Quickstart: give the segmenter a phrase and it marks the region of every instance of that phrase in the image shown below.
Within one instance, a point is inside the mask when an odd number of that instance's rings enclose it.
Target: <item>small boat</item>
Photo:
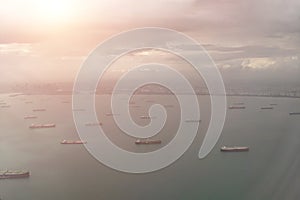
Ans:
[[[263,110],[269,109],[271,109],[275,108],[271,106],[268,106],[264,107],[259,108]]]
[[[38,117],[34,115],[27,115],[29,116],[24,116],[24,119],[36,119]]]
[[[231,147],[223,146],[220,150],[224,152],[238,152],[249,151],[249,147],[241,147],[235,146]]]
[[[166,105],[164,105],[164,107],[169,108],[173,108],[174,106],[175,105],[168,104]]]
[[[191,123],[195,122],[196,123],[200,123],[202,121],[199,119],[186,119],[185,122],[190,122]]]
[[[130,101],[129,104],[130,105],[134,105],[136,103],[134,101]]]
[[[146,140],[137,139],[135,142],[135,144],[161,144],[162,141],[160,140],[156,140],[144,139]]]
[[[32,129],[37,128],[53,128],[57,126],[54,124],[32,124],[28,127]]]
[[[120,114],[109,113],[104,114],[107,116],[116,116]]]
[[[156,101],[152,100],[147,100],[144,102],[153,103]]]
[[[233,105],[244,105],[244,103],[242,102],[235,102],[237,103],[233,103]]]
[[[291,112],[288,114],[293,115],[300,115],[300,112]]]
[[[245,109],[247,107],[243,106],[229,106],[229,109]]]
[[[10,108],[10,105],[2,105],[1,108]]]
[[[33,109],[33,112],[41,112],[46,111],[46,109],[40,108],[38,109]]]
[[[140,108],[142,106],[138,105],[130,105],[131,108]]]
[[[17,170],[7,170],[3,171],[0,171],[0,179],[6,179],[21,178],[26,178],[30,176],[30,172],[29,171]]]
[[[34,102],[31,101],[26,101],[25,104],[30,104]]]
[[[100,122],[89,122],[91,123],[87,123],[84,125],[89,126],[102,126],[102,123]]]
[[[88,142],[81,140],[74,140],[76,141],[70,140],[64,140],[59,143],[64,144],[85,144]]]
[[[270,103],[270,106],[274,106],[279,104],[274,103]]]
[[[140,116],[140,119],[153,119],[155,117],[145,116]]]

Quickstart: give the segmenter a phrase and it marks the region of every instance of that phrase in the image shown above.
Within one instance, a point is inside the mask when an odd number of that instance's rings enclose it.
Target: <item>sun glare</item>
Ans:
[[[47,21],[50,22],[66,21],[70,17],[71,11],[70,5],[71,6],[70,2],[62,0],[42,0],[44,1],[39,1],[38,6],[38,10],[42,19]]]

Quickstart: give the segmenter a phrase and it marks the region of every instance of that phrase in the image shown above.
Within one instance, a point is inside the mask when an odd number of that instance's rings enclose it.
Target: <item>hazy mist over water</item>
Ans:
[[[208,199],[293,199],[300,195],[297,189],[299,185],[298,160],[299,144],[298,140],[299,116],[289,116],[289,112],[299,111],[300,99],[249,97],[228,97],[228,106],[242,101],[247,109],[239,110],[228,110],[224,129],[221,137],[214,149],[206,159],[199,160],[197,155],[206,129],[209,121],[209,96],[198,96],[201,109],[201,121],[197,137],[190,148],[177,162],[166,168],[155,172],[139,175],[118,172],[107,167],[94,159],[81,145],[69,146],[61,145],[60,141],[64,139],[74,139],[78,138],[73,122],[70,96],[64,95],[39,95],[10,97],[3,93],[0,98],[12,107],[0,109],[1,137],[0,144],[1,168],[13,168],[30,169],[31,175],[29,179],[11,180],[0,180],[0,195],[2,199],[117,199],[197,199],[201,198]],[[155,137],[162,139],[164,145],[173,137],[176,130],[175,124],[179,115],[175,100],[172,96],[164,95],[138,95],[133,97],[135,103],[131,106],[132,116],[140,125],[148,123],[138,117],[145,113],[149,104],[152,102],[175,106],[166,108],[168,112],[168,120],[164,129]],[[119,145],[136,152],[154,151],[155,146],[136,146],[133,138],[124,135],[115,125],[111,117],[104,114],[111,111],[107,105],[110,95],[98,95],[96,104],[97,112],[108,137]],[[243,153],[223,153],[218,149],[224,145],[244,145],[250,147],[250,151]],[[56,123],[56,128],[32,130],[28,128],[30,123]],[[33,108],[46,108],[45,112],[37,113],[38,119],[23,120],[24,115],[31,114]],[[273,110],[261,110],[260,107],[271,104],[277,104]],[[33,101],[27,105],[25,101]]]
[[[132,0],[113,1],[109,0],[74,1],[66,0],[1,0],[0,16],[0,170],[21,169],[30,171],[30,177],[25,179],[0,179],[0,200],[92,200],[96,199],[121,200],[157,199],[168,200],[196,199],[213,200],[299,200],[300,196],[300,139],[300,114],[290,115],[289,112],[300,112],[300,0],[264,0],[239,1],[229,0],[162,0],[158,1]],[[88,112],[82,108],[72,108],[72,95],[80,94],[87,99],[95,94],[95,104],[96,114],[107,137],[119,147],[134,153],[153,152],[171,143],[182,120],[190,120],[181,118],[180,102],[175,95],[191,95],[166,68],[145,67],[136,69],[131,77],[120,90],[115,91],[115,95],[128,95],[135,82],[160,77],[176,86],[175,92],[155,83],[142,85],[127,102],[132,119],[137,125],[146,126],[151,122],[148,113],[153,104],[164,105],[167,116],[163,129],[150,139],[161,140],[160,145],[135,145],[136,138],[127,135],[114,121],[111,105],[111,95],[118,80],[136,67],[150,63],[169,66],[190,83],[199,102],[201,120],[196,138],[181,158],[168,167],[150,173],[138,174],[123,173],[108,167],[100,162],[82,145],[62,145],[61,140],[79,140],[74,112],[81,116]],[[112,62],[99,80],[96,90],[88,86],[95,82],[96,67],[89,71],[89,76],[76,87],[78,74],[93,53],[109,39],[116,38],[121,34],[137,30],[151,30],[149,28],[175,32],[191,40],[178,41],[163,34],[153,34],[146,32],[142,35],[130,35],[107,46],[97,55],[106,61],[123,53],[137,41],[141,42],[136,46],[152,45],[127,52]],[[213,102],[210,95],[227,98],[225,125],[217,143],[207,157],[199,159],[198,154],[212,118]],[[226,94],[208,91],[208,85],[186,58],[199,59],[199,49],[204,52],[210,63],[198,62],[199,68],[212,67],[219,71],[224,82]],[[221,152],[220,148],[225,145],[250,147],[249,152]],[[30,129],[30,124],[54,123],[56,128]],[[229,109],[230,106],[245,106],[245,109]],[[23,119],[29,115],[36,115],[36,119]],[[104,63],[99,60],[91,63],[100,66]],[[90,127],[85,127],[88,135],[92,133]],[[42,112],[34,112],[33,109],[47,109]],[[102,152],[113,158],[113,152]],[[210,83],[214,84],[219,82],[214,79]],[[79,123],[94,123],[86,120]],[[175,53],[182,52],[186,57]],[[161,49],[152,46],[166,47]],[[221,112],[216,117],[223,116]]]

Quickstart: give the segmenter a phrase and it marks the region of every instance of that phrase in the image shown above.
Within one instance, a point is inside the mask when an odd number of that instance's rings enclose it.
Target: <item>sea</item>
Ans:
[[[169,166],[157,171],[141,174],[134,174],[117,171],[108,167],[97,160],[85,149],[84,145],[63,145],[59,142],[65,139],[74,140],[79,140],[72,113],[72,99],[70,95],[22,95],[0,94],[0,170],[13,169],[22,169],[30,171],[30,177],[22,179],[0,179],[0,200],[9,200],[104,200],[152,200],[156,199],[169,200],[195,199],[214,200],[287,200],[300,199],[300,115],[289,115],[290,112],[300,112],[300,98],[232,96],[227,97],[227,105],[243,104],[246,109],[228,109],[224,126],[221,136],[211,153],[202,160],[197,157],[210,120],[210,96],[199,95],[201,119],[195,140],[186,152],[175,162]],[[176,98],[171,95],[136,95],[132,98],[132,102],[129,106],[132,117],[138,125],[147,125],[150,119],[141,119],[140,116],[147,115],[149,107],[154,103],[166,105],[167,119],[164,128],[153,138],[162,140],[162,145],[138,145],[134,143],[135,139],[122,132],[116,125],[112,116],[104,115],[110,112],[110,95],[96,95],[96,109],[99,121],[103,124],[103,129],[112,142],[127,150],[139,153],[153,151],[167,144],[176,135],[180,118],[180,110]],[[251,151],[226,153],[220,151],[220,147],[225,146],[248,146]],[[56,123],[56,128],[40,129],[29,129],[31,123]],[[261,110],[262,106],[269,106],[273,103],[273,109]],[[37,119],[23,119],[27,115],[36,115]],[[47,110],[38,112],[32,110],[41,108]]]

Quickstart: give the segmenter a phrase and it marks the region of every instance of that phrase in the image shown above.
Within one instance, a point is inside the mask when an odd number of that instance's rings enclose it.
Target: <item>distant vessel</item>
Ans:
[[[151,119],[155,117],[145,116],[140,116],[141,119]]]
[[[129,104],[132,105],[136,103],[134,101],[130,101]]]
[[[153,103],[156,101],[152,100],[147,100],[144,102]]]
[[[115,116],[119,114],[109,113],[104,114],[107,116]]]
[[[33,129],[36,128],[53,128],[57,125],[53,124],[32,124],[28,127]]]
[[[197,122],[195,123],[199,122],[200,124],[201,120],[199,119],[186,119],[185,122]]]
[[[249,151],[249,147],[240,147],[236,146],[230,147],[224,146],[219,150],[226,152],[238,152]]]
[[[29,104],[34,103],[31,101],[27,101],[24,103]]]
[[[269,104],[272,106],[278,105],[279,104],[273,103]]]
[[[9,108],[11,106],[9,105],[5,105],[1,106],[1,108]]]
[[[135,108],[140,108],[140,105],[130,105],[130,107]]]
[[[60,144],[86,144],[87,142],[86,141],[78,140],[73,141],[69,140],[64,140],[60,142],[62,143]]]
[[[84,125],[89,126],[102,126],[102,123],[100,122],[89,122],[91,123],[87,123]]]
[[[245,109],[247,107],[243,106],[229,106],[229,109]]]
[[[300,112],[291,112],[288,114],[293,115],[300,115]]]
[[[165,106],[163,107],[170,108],[174,107],[174,105],[168,104],[167,105],[163,105]]]
[[[244,103],[242,102],[238,102],[234,103],[234,105],[244,105]]]
[[[33,112],[39,112],[46,111],[46,109],[40,108],[38,109],[33,109]]]
[[[36,119],[38,117],[34,115],[27,115],[29,116],[24,116],[24,119]]]
[[[156,140],[144,139],[146,140],[137,139],[135,142],[135,144],[161,144],[161,140]]]
[[[0,171],[0,179],[5,179],[20,178],[26,178],[30,176],[30,175],[29,171],[15,170],[7,170],[3,171]]]
[[[261,107],[261,109],[273,109],[275,107],[267,106],[265,107]]]

